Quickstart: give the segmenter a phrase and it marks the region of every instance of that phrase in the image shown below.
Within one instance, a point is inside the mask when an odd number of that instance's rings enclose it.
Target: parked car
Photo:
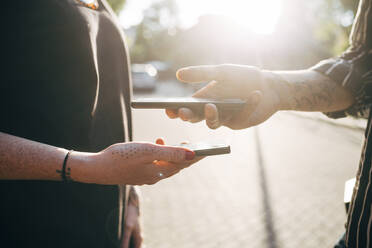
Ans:
[[[169,62],[159,61],[149,61],[148,63],[154,66],[156,69],[158,73],[158,77],[163,80],[172,79],[170,78],[174,79],[175,77],[175,70],[174,70]]]
[[[133,86],[133,90],[136,91],[151,91],[155,90],[156,86],[156,82],[158,77],[158,72],[156,68],[153,65],[149,64],[132,64],[131,67],[132,78]]]

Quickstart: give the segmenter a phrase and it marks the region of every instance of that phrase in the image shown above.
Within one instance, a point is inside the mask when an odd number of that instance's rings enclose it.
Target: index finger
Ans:
[[[159,161],[159,160],[178,163],[183,162],[194,159],[195,153],[187,148],[174,146],[170,146],[154,144],[142,144],[142,147],[136,151],[136,149],[134,152],[136,156],[135,157],[136,161],[144,163],[152,162],[156,160]]]
[[[179,69],[176,74],[178,80],[189,83],[195,83],[209,81],[215,80],[219,79],[219,66],[211,65],[207,65],[203,66],[192,66]]]

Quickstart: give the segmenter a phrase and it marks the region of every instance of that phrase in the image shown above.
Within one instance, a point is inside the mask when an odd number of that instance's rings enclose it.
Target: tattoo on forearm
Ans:
[[[72,181],[71,174],[71,169],[72,168],[68,167],[67,166],[65,174],[66,180],[67,181]]]
[[[134,159],[138,159],[145,156],[151,156],[163,158],[168,161],[178,161],[183,159],[185,155],[183,151],[179,150],[175,150],[171,151],[164,149],[158,149],[160,148],[155,146],[157,145],[150,144],[136,143],[132,143],[130,144],[126,144],[126,146],[124,147],[120,146],[110,152],[112,156],[121,159],[126,159],[130,160]]]
[[[71,169],[70,167],[66,167],[65,172],[65,178],[63,178],[67,181],[73,181],[71,177]],[[62,179],[63,177],[63,172],[62,170],[58,170],[57,168],[56,172],[61,176]]]
[[[71,174],[71,169],[68,165],[68,160],[69,156],[73,150],[69,150],[71,151],[68,151],[63,162],[62,169],[60,170],[56,170],[57,173],[61,175],[62,181],[72,181]]]
[[[334,96],[337,85],[334,83],[326,80],[324,81],[319,81],[315,80],[310,82],[308,81],[304,81],[290,82],[280,75],[272,73],[275,75],[273,79],[275,84],[278,86],[274,87],[279,95],[283,95],[280,91],[281,88],[285,88],[288,93],[286,101],[290,103],[289,104],[294,110],[315,111],[320,109],[318,108],[329,108],[333,106],[334,102]]]

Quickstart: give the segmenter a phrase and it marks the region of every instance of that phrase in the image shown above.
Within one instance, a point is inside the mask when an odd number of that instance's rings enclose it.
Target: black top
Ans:
[[[372,247],[372,176],[372,168],[371,164],[372,154],[372,112],[370,111],[372,102],[372,4],[372,0],[360,0],[357,14],[355,19],[350,37],[350,47],[339,57],[326,60],[319,63],[313,69],[326,75],[350,91],[354,96],[355,100],[355,104],[346,110],[326,114],[331,117],[336,118],[348,115],[364,116],[369,118],[365,135],[365,141],[357,174],[352,200],[349,209],[346,234],[346,243],[347,247],[359,248]]]
[[[95,10],[90,9],[73,0],[22,0],[2,2],[1,23],[7,26],[2,30],[1,43],[2,51],[1,56],[2,62],[0,88],[0,132],[6,133],[55,146],[82,151],[98,151],[114,143],[131,139],[131,119],[129,103],[131,95],[127,53],[122,33],[112,12],[107,3],[99,1],[99,8]],[[123,209],[121,188],[117,186],[104,186],[89,184],[36,181],[0,181],[0,247],[114,247],[118,244],[119,216]]]

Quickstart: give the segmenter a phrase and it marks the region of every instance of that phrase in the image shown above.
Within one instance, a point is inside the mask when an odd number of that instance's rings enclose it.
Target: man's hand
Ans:
[[[185,121],[196,122],[206,119],[206,123],[211,129],[215,129],[223,125],[233,129],[241,129],[250,127],[259,124],[267,119],[279,110],[280,98],[276,90],[265,80],[264,73],[256,67],[236,65],[218,65],[214,66],[201,66],[189,67],[181,69],[177,72],[177,76],[180,81],[188,83],[206,82],[210,82],[209,84],[195,93],[194,97],[204,98],[223,99],[234,98],[246,100],[246,106],[240,111],[236,113],[226,112],[220,112],[214,104],[208,104],[205,106],[204,115],[197,114],[186,108],[181,108],[177,110],[167,109],[166,112],[169,117],[173,119],[178,117]]]
[[[130,190],[127,209],[126,214],[125,222],[124,233],[120,248],[138,248],[142,247],[142,239],[143,241],[141,230],[140,217],[139,198],[138,193],[133,185]]]

